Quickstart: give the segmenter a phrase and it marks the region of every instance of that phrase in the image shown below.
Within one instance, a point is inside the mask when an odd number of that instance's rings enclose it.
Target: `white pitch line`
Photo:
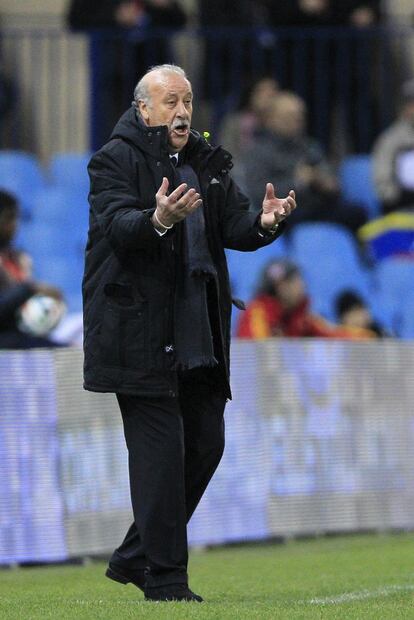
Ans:
[[[373,598],[392,595],[397,592],[412,591],[414,590],[414,584],[406,584],[404,585],[391,585],[382,587],[375,590],[363,590],[355,592],[344,593],[333,597],[317,598],[311,599],[305,602],[312,605],[334,605]]]

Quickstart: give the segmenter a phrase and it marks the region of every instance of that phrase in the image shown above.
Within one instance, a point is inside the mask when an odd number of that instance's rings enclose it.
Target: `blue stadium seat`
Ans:
[[[4,150],[0,152],[0,188],[15,194],[19,201],[21,206],[23,219],[27,219],[31,217],[32,201],[32,197],[34,193],[44,188],[46,184],[44,175],[41,167],[34,155],[20,151],[8,151]]]
[[[75,188],[80,192],[84,192],[87,196],[89,189],[89,179],[87,171],[87,166],[91,157],[91,153],[56,153],[51,157],[49,168],[50,180],[52,184],[58,187],[73,189]]]
[[[339,224],[318,222],[300,223],[292,229],[290,236],[290,247],[293,257],[308,259],[315,259],[318,257],[321,259],[331,259],[337,257],[348,262],[350,261],[359,262],[358,249],[354,237],[346,228]]]
[[[372,175],[372,159],[370,155],[353,155],[345,158],[342,162],[339,168],[339,176],[342,195],[346,202],[359,203],[364,207],[370,219],[374,218],[380,214],[380,203],[375,190]]]
[[[78,252],[79,245],[77,238],[67,232],[63,227],[51,222],[34,221],[32,220],[22,227],[16,239],[15,245],[18,249],[22,249],[32,256],[34,262],[47,258],[51,259],[55,258],[71,256]]]
[[[400,315],[399,336],[405,339],[414,339],[414,294],[409,297],[409,298],[404,304]]]
[[[375,283],[378,302],[386,311],[391,317],[391,325],[392,331],[398,335],[402,335],[402,330],[409,329],[401,326],[402,316],[406,316],[406,307],[407,300],[412,299],[414,288],[414,260],[406,258],[391,257],[380,262],[375,269]],[[407,323],[407,318],[404,318],[405,324]]]
[[[37,260],[34,264],[34,277],[38,280],[44,281],[54,285],[62,290],[70,312],[79,311],[81,300],[81,285],[83,274],[83,262],[80,256],[72,255],[72,256],[52,258],[48,257]]]
[[[261,273],[265,265],[273,259],[277,259],[286,256],[287,250],[285,240],[281,237],[271,244],[253,252],[243,252],[228,250],[226,252],[233,297],[241,298],[244,301],[248,301],[252,298],[259,283]]]
[[[335,320],[334,303],[337,295],[345,289],[351,289],[360,294],[368,304],[371,296],[371,276],[369,271],[362,265],[355,240],[345,228],[339,225],[324,223],[303,223],[295,227],[291,232],[290,253],[291,258],[299,267],[304,278],[311,301],[313,310],[321,314],[330,320]]]
[[[44,189],[36,194],[33,199],[33,206],[32,217],[35,222],[49,225],[55,227],[56,234],[61,238],[69,236],[79,244],[83,245],[86,240],[88,226],[89,208],[86,195],[82,191],[78,192],[75,188],[70,189],[61,187]]]

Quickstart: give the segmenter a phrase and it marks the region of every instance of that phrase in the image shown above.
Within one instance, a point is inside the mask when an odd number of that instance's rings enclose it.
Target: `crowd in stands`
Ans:
[[[252,42],[268,59],[265,72],[256,78],[249,48],[241,49],[238,94],[222,116],[214,140],[230,151],[234,158],[233,175],[251,200],[252,209],[260,210],[264,183],[273,182],[280,196],[295,187],[299,207],[290,219],[284,237],[265,250],[234,259],[230,251],[228,257],[234,295],[247,302],[247,310],[234,313],[234,333],[242,338],[255,338],[278,336],[343,338],[367,340],[385,336],[414,337],[414,323],[408,310],[414,306],[414,79],[401,84],[401,104],[394,122],[381,132],[379,126],[363,155],[346,154],[345,161],[334,162],[326,146],[311,134],[314,101],[299,93],[292,73],[295,62],[291,39],[279,40],[263,35],[267,27],[352,27],[360,32],[382,21],[379,0],[295,0],[281,4],[263,1],[221,2],[200,0],[198,10],[199,25],[209,28],[232,26],[260,28],[261,35]],[[25,186],[32,173],[21,172],[12,152],[0,153],[0,348],[51,344],[48,335],[40,336],[22,331],[18,313],[28,299],[41,293],[61,301],[65,297],[69,312],[80,312],[80,284],[83,244],[87,223],[87,179],[85,167],[89,155],[63,154],[60,167],[56,156],[47,175],[33,156],[38,182]],[[103,107],[96,112],[100,129],[94,139],[104,143],[119,114],[129,105],[135,81],[147,66],[175,59],[170,42],[156,28],[184,28],[191,20],[178,0],[104,0],[99,3],[83,0],[68,2],[67,23],[72,30],[87,31],[99,62],[94,64],[96,95]],[[222,83],[205,79],[206,88],[198,94],[205,100],[232,95],[234,50],[231,39],[213,52],[215,38],[204,38],[204,62],[200,74],[211,75],[219,62]],[[364,37],[356,37],[358,49],[349,53],[350,99],[355,89],[364,88],[356,61],[366,62]],[[17,95],[8,78],[0,70],[0,125]],[[282,81],[271,66],[274,49],[283,50],[288,69]],[[306,59],[306,74],[310,80],[316,59],[311,52]],[[120,67],[128,63],[128,80],[120,82]],[[19,200],[22,220],[15,243]],[[74,204],[75,221],[66,214]],[[366,105],[376,107],[370,92]],[[98,34],[109,29],[111,39]],[[34,272],[26,252],[33,256]]]
[[[195,0],[192,13],[180,0],[104,0],[98,4],[90,0],[70,0],[65,23],[72,31],[86,31],[91,43],[91,68],[95,105],[92,113],[94,149],[108,139],[116,118],[130,102],[130,94],[137,75],[141,75],[146,67],[177,60],[171,34],[187,27],[200,26],[199,39],[203,45],[202,57],[195,78],[199,98],[213,106],[216,115],[238,106],[243,92],[260,74],[276,76],[282,88],[295,91],[303,98],[310,113],[309,122],[326,147],[333,124],[345,127],[349,144],[353,151],[366,152],[383,121],[379,118],[378,85],[376,55],[391,64],[391,54],[377,51],[371,37],[360,36],[372,27],[383,23],[379,0],[295,0],[291,2],[276,3],[268,1]],[[348,33],[338,46],[333,35],[321,46],[311,32],[321,27],[346,28]],[[295,35],[275,34],[275,29],[286,28],[305,28],[307,39],[298,44]],[[362,105],[369,109],[369,123],[361,122],[359,110]]]
[[[331,324],[322,317],[311,312],[309,299],[306,293],[305,283],[299,269],[295,264],[284,259],[270,262],[264,269],[261,282],[254,298],[240,318],[236,333],[239,338],[306,337],[369,340],[377,337],[383,333],[375,324],[369,310],[361,297],[352,291],[343,291],[336,300],[336,306],[339,323],[338,325]]]
[[[362,207],[350,204],[344,205],[341,198],[338,180],[320,144],[306,133],[306,104],[300,97],[290,91],[282,91],[269,97],[267,109],[262,121],[256,128],[254,137],[240,156],[240,184],[252,200],[253,208],[260,209],[262,199],[260,188],[270,181],[277,187],[280,194],[285,196],[291,187],[295,188],[297,199],[300,206],[289,219],[289,230],[298,223],[309,221],[327,221],[341,224],[355,232],[366,222],[366,215]]]

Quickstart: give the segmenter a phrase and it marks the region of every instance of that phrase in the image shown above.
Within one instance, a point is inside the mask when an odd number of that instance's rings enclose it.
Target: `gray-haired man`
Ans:
[[[181,67],[165,65],[151,69],[136,86],[134,106],[122,116],[107,144],[93,156],[89,166],[91,182],[90,202],[91,210],[84,281],[85,367],[85,389],[115,392],[121,409],[129,457],[130,481],[134,520],[125,538],[110,560],[107,576],[122,583],[131,582],[143,590],[147,599],[201,601],[188,587],[187,563],[188,557],[186,526],[221,458],[224,446],[224,410],[226,399],[230,398],[229,365],[231,299],[224,247],[249,252],[274,241],[283,227],[280,223],[295,207],[294,192],[282,200],[275,197],[273,186],[268,183],[260,216],[249,211],[249,202],[230,178],[231,155],[220,147],[214,148],[190,128],[193,100],[191,85]]]

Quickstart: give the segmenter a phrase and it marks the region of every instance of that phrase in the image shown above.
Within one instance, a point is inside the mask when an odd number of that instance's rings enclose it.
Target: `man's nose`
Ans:
[[[187,118],[187,110],[185,105],[184,102],[178,102],[177,106],[177,110],[176,115],[183,118]]]

